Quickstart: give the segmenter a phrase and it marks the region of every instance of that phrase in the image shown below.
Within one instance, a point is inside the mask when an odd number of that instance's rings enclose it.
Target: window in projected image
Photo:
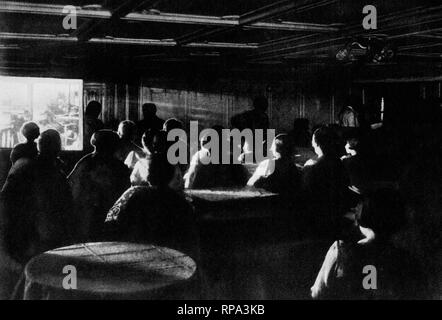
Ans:
[[[26,141],[20,132],[21,126],[28,121],[34,121],[39,125],[41,133],[47,129],[55,129],[61,134],[63,150],[82,150],[83,144],[82,90],[83,84],[82,80],[75,80],[44,78],[18,77],[12,77],[0,76],[0,148],[11,148],[18,143]]]

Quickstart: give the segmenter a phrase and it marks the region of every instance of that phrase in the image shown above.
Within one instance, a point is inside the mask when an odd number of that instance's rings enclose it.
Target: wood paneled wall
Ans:
[[[138,84],[112,83],[84,83],[84,105],[93,99],[101,102],[103,106],[102,121],[113,124],[125,119],[136,121],[141,118],[141,105],[147,102],[154,102],[158,108],[158,117],[165,119],[173,117],[180,119],[187,125],[193,120],[197,120],[201,128],[217,125],[230,126],[230,118],[234,115],[252,108],[253,96],[264,95],[268,98],[269,104],[268,113],[272,127],[279,132],[287,132],[291,130],[295,118],[308,118],[312,125],[334,123],[341,106],[336,104],[340,99],[342,95],[335,92],[330,88],[317,90],[299,83],[290,81],[274,84],[270,84],[262,82],[253,83],[246,81],[230,81],[226,80],[213,84],[208,88],[203,85],[190,88],[184,84],[151,80],[142,81]]]

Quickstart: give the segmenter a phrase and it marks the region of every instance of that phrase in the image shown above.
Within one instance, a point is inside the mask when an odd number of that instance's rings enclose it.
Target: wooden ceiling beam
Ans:
[[[172,47],[177,45],[176,41],[172,40],[146,39],[133,38],[95,37],[89,40],[89,43],[94,44],[104,44],[127,45],[153,46],[168,47]],[[4,40],[27,41],[41,41],[67,43],[79,43],[79,39],[77,37],[69,36],[56,36],[49,34],[32,34],[16,33],[0,32],[0,39]],[[193,43],[186,44],[185,47],[194,48],[215,48],[238,49],[256,49],[259,45],[256,43],[241,43],[219,42],[191,42]]]
[[[299,13],[315,9],[333,4],[338,2],[338,0],[323,0],[319,1],[305,0],[300,1],[286,0],[282,0],[246,13],[239,17],[239,25],[242,26],[247,25],[272,18],[275,18],[284,14],[295,11]]]
[[[147,0],[141,2],[137,0],[127,0],[122,2],[114,0],[105,0],[102,7],[109,9],[111,14],[109,20],[110,18],[111,23],[116,24],[120,18],[124,17],[136,8],[146,4],[148,6],[158,1],[154,0]],[[87,41],[92,38],[97,29],[98,29],[103,25],[109,21],[101,19],[99,20],[94,20],[89,20],[84,23],[77,29],[72,33],[72,36],[77,37],[81,41]]]
[[[239,17],[234,25],[221,28],[203,28],[180,37],[175,40],[180,44],[183,45],[189,42],[194,41],[211,36],[224,33],[232,30],[232,27],[240,28],[244,28],[248,27],[252,28],[269,29],[274,29],[278,26],[280,30],[291,27],[293,31],[318,32],[335,32],[339,30],[336,26],[293,22],[277,23],[261,22],[264,20],[277,17],[292,11],[301,12],[318,8],[338,2],[337,0],[324,0],[320,1],[306,0],[299,1],[287,0],[283,0],[272,4],[246,13],[240,16]]]
[[[296,37],[279,42],[278,40],[260,45],[256,53],[252,54],[250,58],[253,61],[259,61],[269,59],[278,59],[289,55],[306,54],[309,50],[313,50],[341,44],[344,45],[349,38],[355,38],[359,36],[367,36],[372,33],[364,30],[363,29],[360,21],[340,30],[336,37],[332,37],[319,34],[314,34],[301,37]],[[424,8],[420,7],[391,14],[384,18],[380,17],[378,21],[379,30],[375,30],[375,34],[386,34],[389,39],[396,39],[422,33],[432,32],[439,29],[442,18],[442,6],[434,6],[436,7]],[[410,18],[413,18],[410,24]],[[409,31],[414,29],[417,31]]]

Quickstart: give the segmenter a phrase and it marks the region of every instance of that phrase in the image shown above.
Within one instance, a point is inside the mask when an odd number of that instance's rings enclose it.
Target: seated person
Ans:
[[[210,148],[206,148],[211,145],[210,143],[210,136],[206,135],[201,137],[201,149],[193,155],[189,169],[184,177],[185,184],[185,188],[194,189],[201,189],[239,187],[246,186],[248,173],[245,167],[240,164],[233,164],[233,157],[232,152],[229,152],[230,164],[222,164],[222,152],[226,152],[222,147],[223,144],[221,140],[222,134],[222,127],[218,126],[214,126],[213,128],[218,134],[219,140],[219,145],[215,146],[219,148],[217,163],[213,163],[209,160],[213,160]],[[231,146],[230,141],[227,145]]]
[[[109,211],[105,223],[106,234],[109,240],[125,241],[139,243],[147,243],[172,248],[188,254],[195,258],[198,252],[197,248],[196,225],[195,218],[192,208],[180,191],[176,189],[177,184],[175,180],[174,166],[170,164],[164,154],[154,153],[151,157],[147,175],[148,185],[132,187],[125,192]]]
[[[118,134],[120,138],[120,144],[115,154],[116,158],[124,163],[128,168],[132,170],[137,162],[144,157],[144,153],[141,147],[134,143],[134,141],[136,138],[137,130],[136,125],[133,121],[125,120],[120,123],[118,127]]]
[[[57,158],[61,148],[61,139],[59,134],[56,130],[50,129],[43,132],[38,141],[38,147],[39,153],[36,159],[22,158],[16,161],[10,171],[5,184],[1,192],[0,225],[1,251],[23,267],[29,259],[38,254],[51,249],[71,243],[71,233],[72,217],[71,213],[72,201],[70,189],[65,177],[59,169]]]
[[[312,140],[312,145],[318,158],[315,160],[309,160],[305,165],[303,171],[304,186],[307,198],[307,220],[313,232],[326,237],[331,236],[335,237],[340,228],[340,221],[347,209],[348,182],[346,176],[344,168],[338,154],[336,142],[337,138],[333,130],[328,127],[321,127],[315,130]]]
[[[77,232],[81,241],[86,241],[99,240],[103,225],[104,220],[108,211],[115,202],[130,185],[130,171],[122,162],[116,159],[114,155],[119,143],[118,135],[112,131],[103,129],[96,132],[92,135],[91,142],[95,149],[94,152],[83,157],[75,166],[68,178],[72,191],[74,202],[76,219],[79,223]]]
[[[418,261],[405,251],[395,246],[393,242],[393,235],[398,232],[405,223],[404,207],[401,199],[395,190],[383,189],[369,192],[362,204],[361,216],[354,237],[340,240],[333,243],[328,252],[311,291],[312,298],[339,299],[416,299],[423,298],[422,294],[425,281],[420,268]]]
[[[136,164],[130,178],[132,186],[141,185],[149,185],[149,175],[150,171],[149,168],[153,155],[161,155],[167,158],[167,136],[166,132],[162,131],[153,130],[149,130],[142,136],[142,142],[144,150],[146,157],[139,160]],[[184,182],[183,183],[182,173],[179,164],[174,165],[174,181],[176,181],[178,185],[177,187],[182,191]]]
[[[37,146],[35,140],[40,136],[40,130],[37,124],[33,122],[25,122],[21,128],[21,134],[26,138],[26,142],[17,144],[12,150],[10,156],[11,162],[14,163],[21,158],[26,158],[35,159],[38,153]]]
[[[271,147],[271,151],[274,157],[261,162],[253,175],[248,181],[247,185],[266,189],[272,192],[295,196],[300,188],[300,174],[294,162],[293,156],[294,154],[294,150],[292,142],[290,138],[287,134],[279,134],[274,140]]]
[[[349,137],[346,141],[345,149],[347,154],[341,158],[345,168],[350,181],[350,185],[355,187],[359,190],[366,190],[371,179],[368,162],[367,156],[363,149],[363,147],[361,139],[357,137]]]
[[[178,149],[181,150],[187,150],[185,161],[186,159],[186,163],[179,163],[180,168],[181,172],[185,172],[188,168],[190,159],[190,147],[187,142],[187,141],[181,138],[176,137],[174,141],[168,141],[169,146],[176,143],[179,143],[180,145]],[[173,130],[175,129],[184,130],[184,127],[182,122],[175,118],[171,118],[167,120],[166,120],[163,126],[163,131],[164,131],[168,134]]]
[[[255,154],[253,150],[253,145],[249,142],[244,139],[242,139],[242,143],[238,146],[235,147],[239,148],[242,152],[238,158],[238,161],[243,164],[249,165],[250,164],[256,164],[256,159]]]

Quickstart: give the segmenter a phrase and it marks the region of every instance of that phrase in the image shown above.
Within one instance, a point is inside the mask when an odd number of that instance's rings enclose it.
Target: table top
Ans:
[[[62,271],[66,265],[74,266],[77,274],[77,290],[93,293],[103,294],[116,293],[120,294],[146,292],[150,290],[159,289],[182,281],[189,280],[194,274],[197,267],[195,263],[189,256],[172,249],[151,245],[116,242],[101,242],[97,243],[87,243],[79,244],[48,251],[32,259],[25,268],[26,280],[38,283],[45,286],[59,289],[63,289],[63,280],[68,275]]]
[[[219,188],[215,189],[189,189],[185,190],[186,195],[190,196],[192,198],[197,198],[213,202],[224,201],[229,200],[248,199],[265,198],[269,198],[277,196],[278,194],[267,191],[263,189],[251,188]]]

